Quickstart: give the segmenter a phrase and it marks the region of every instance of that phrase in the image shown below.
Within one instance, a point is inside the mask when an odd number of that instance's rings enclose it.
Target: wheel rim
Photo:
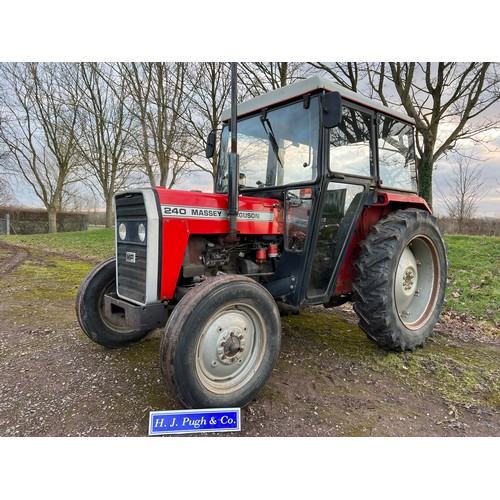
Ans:
[[[259,312],[253,307],[247,304],[239,303],[227,307],[215,313],[209,320],[204,327],[197,346],[196,361],[196,369],[198,377],[205,387],[215,393],[222,394],[235,391],[244,386],[255,374],[264,357],[267,333],[265,322]]]
[[[106,327],[116,333],[123,334],[128,334],[134,332],[130,328],[126,327],[124,323],[124,313],[118,311],[110,315],[106,314],[104,297],[106,294],[110,294],[116,291],[116,283],[113,279],[103,290],[98,300],[98,309],[101,320]]]
[[[437,249],[431,240],[425,237],[417,237],[410,241],[402,253],[397,266],[394,288],[394,293],[397,312],[402,323],[409,329],[417,329],[427,322],[432,315],[436,304],[439,279],[439,265]]]

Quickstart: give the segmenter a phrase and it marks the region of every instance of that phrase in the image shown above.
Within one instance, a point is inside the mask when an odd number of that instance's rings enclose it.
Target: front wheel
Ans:
[[[354,284],[354,309],[359,318],[359,325],[363,331],[381,347],[396,351],[412,350],[422,345],[432,332],[438,320],[444,300],[447,276],[447,262],[445,245],[433,217],[426,211],[415,209],[407,209],[394,212],[376,224],[366,239],[361,244],[361,252],[355,266],[356,276]]]
[[[101,345],[112,348],[124,346],[139,341],[152,330],[136,331],[126,326],[123,311],[105,311],[104,295],[116,292],[116,261],[114,257],[101,263],[88,274],[79,288],[76,300],[76,315],[81,328],[90,339]]]
[[[185,406],[189,408],[242,407],[251,402],[264,386],[271,374],[279,354],[281,334],[281,324],[279,311],[273,298],[267,290],[253,280],[245,277],[227,275],[206,280],[191,291],[177,304],[166,325],[160,348],[161,354],[160,363],[164,381]]]

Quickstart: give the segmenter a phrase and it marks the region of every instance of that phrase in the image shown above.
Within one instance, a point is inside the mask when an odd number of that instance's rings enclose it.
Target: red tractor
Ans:
[[[160,187],[137,189],[115,195],[116,257],[99,264],[85,279],[78,292],[76,310],[81,329],[94,341],[106,347],[119,347],[139,341],[152,330],[165,327],[160,349],[160,366],[165,382],[187,408],[244,407],[258,394],[270,376],[279,354],[281,330],[280,314],[319,304],[330,308],[352,300],[362,330],[380,346],[390,350],[415,350],[432,333],[444,301],[447,273],[445,245],[427,203],[419,197],[415,159],[413,119],[318,77],[312,77],[260,96],[235,106],[223,117],[216,193],[171,190]],[[207,140],[207,157],[214,155],[215,133]]]

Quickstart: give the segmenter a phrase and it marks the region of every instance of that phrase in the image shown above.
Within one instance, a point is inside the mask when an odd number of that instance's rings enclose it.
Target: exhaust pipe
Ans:
[[[237,218],[239,210],[239,162],[237,150],[237,63],[233,62],[231,65],[231,119],[230,123],[231,131],[231,150],[229,156],[228,187],[228,210],[230,229],[230,237],[234,238],[238,235],[237,222]]]

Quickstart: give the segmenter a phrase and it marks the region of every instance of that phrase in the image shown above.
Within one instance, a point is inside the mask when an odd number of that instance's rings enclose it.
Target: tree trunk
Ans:
[[[432,155],[424,154],[418,163],[419,187],[419,195],[426,200],[430,207],[432,208],[433,202],[432,185],[433,163]]]
[[[105,224],[106,228],[110,228],[113,227],[114,222],[113,203],[113,197],[111,196],[106,199],[106,209]]]
[[[57,233],[57,212],[55,208],[51,207],[49,207],[47,211],[48,211],[48,232],[51,233]]]

